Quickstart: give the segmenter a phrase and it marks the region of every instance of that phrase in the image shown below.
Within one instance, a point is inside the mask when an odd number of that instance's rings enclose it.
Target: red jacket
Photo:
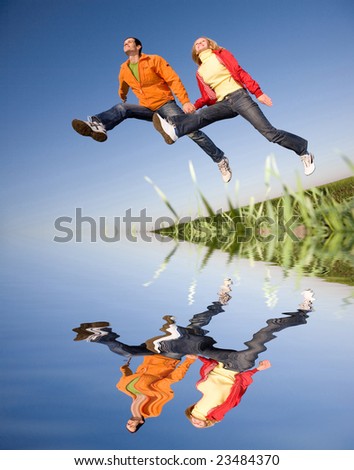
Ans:
[[[205,418],[212,420],[221,421],[229,410],[237,406],[240,402],[249,385],[253,382],[252,377],[258,371],[256,368],[248,371],[235,374],[235,381],[230,393],[224,403],[210,410]],[[200,371],[201,378],[196,385],[207,379],[207,375],[218,365],[218,361],[211,359],[207,359],[201,356],[197,357],[204,363]]]
[[[235,81],[236,81],[245,88],[257,97],[263,94],[259,84],[243,69],[241,67],[236,59],[232,54],[232,53],[225,49],[212,50],[220,62],[222,64],[228,69]],[[193,105],[198,109],[206,105],[209,106],[216,103],[216,95],[212,88],[205,83],[197,70],[196,78],[202,95]]]

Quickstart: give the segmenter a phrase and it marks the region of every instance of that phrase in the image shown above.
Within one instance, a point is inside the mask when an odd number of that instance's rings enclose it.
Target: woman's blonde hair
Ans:
[[[185,410],[185,414],[188,420],[193,424],[192,421],[192,410],[193,410],[195,405],[192,405]],[[199,429],[203,429],[209,427],[210,427],[217,423],[219,421],[217,421],[206,419],[205,422],[206,423],[205,427]]]
[[[205,37],[202,38],[205,39],[208,41],[209,48],[212,50],[216,50],[223,49],[215,41],[209,38]],[[195,47],[195,43],[193,44],[192,53],[192,57],[193,61],[199,65],[201,65],[201,61],[199,58],[199,54],[196,52]]]

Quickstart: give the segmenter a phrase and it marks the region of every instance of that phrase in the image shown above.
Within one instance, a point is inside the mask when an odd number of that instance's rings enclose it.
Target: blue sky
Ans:
[[[2,164],[1,195],[5,203],[1,215],[9,232],[30,231],[54,235],[53,221],[60,216],[74,217],[76,207],[89,216],[123,216],[129,207],[136,216],[144,207],[152,217],[171,214],[144,177],[148,176],[162,189],[181,216],[195,214],[197,206],[195,189],[190,177],[188,162],[193,161],[199,185],[215,209],[226,207],[226,196],[236,199],[235,182],[239,184],[239,200],[246,204],[251,196],[261,197],[265,193],[264,168],[266,156],[274,154],[284,181],[294,187],[298,173],[304,186],[308,187],[349,176],[350,172],[341,155],[352,158],[354,153],[353,112],[354,95],[353,84],[354,5],[350,0],[333,2],[325,0],[286,2],[278,0],[243,2],[239,1],[195,2],[136,1],[132,3],[109,0],[72,0],[68,1],[13,0],[2,2],[0,7],[1,93],[2,110],[1,143]],[[233,52],[243,67],[260,83],[262,88],[273,100],[273,108],[263,107],[263,111],[274,125],[307,138],[316,157],[317,171],[312,177],[305,177],[295,154],[268,142],[240,118],[214,124],[204,130],[230,158],[235,177],[226,189],[215,166],[196,144],[185,137],[172,146],[167,146],[149,123],[134,120],[126,121],[110,133],[108,142],[101,144],[77,135],[71,128],[71,120],[102,111],[117,103],[117,76],[120,65],[126,58],[122,50],[122,42],[128,35],[142,39],[144,52],[158,54],[166,58],[182,78],[192,101],[199,97],[195,77],[196,68],[190,57],[191,46],[196,38],[203,35],[210,37]],[[280,189],[274,181],[274,194]],[[131,92],[128,100],[136,102]]]

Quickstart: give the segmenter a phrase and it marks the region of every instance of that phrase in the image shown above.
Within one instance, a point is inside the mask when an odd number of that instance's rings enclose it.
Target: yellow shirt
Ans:
[[[198,390],[203,393],[203,397],[197,402],[192,411],[192,415],[196,418],[205,420],[210,410],[224,403],[230,394],[231,389],[234,384],[237,372],[235,371],[224,369],[222,362],[218,364],[209,374],[207,379],[198,385]]]
[[[212,88],[216,94],[217,101],[224,100],[225,96],[243,87],[234,80],[230,73],[224,65],[222,65],[214,53],[209,49],[208,49],[200,53],[199,57],[202,63],[198,69],[198,72],[201,76],[204,82]]]

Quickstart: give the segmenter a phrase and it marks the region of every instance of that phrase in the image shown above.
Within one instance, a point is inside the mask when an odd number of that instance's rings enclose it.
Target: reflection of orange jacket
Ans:
[[[154,417],[159,416],[164,405],[173,398],[174,394],[171,388],[171,385],[183,379],[188,369],[195,359],[186,358],[182,364],[180,360],[172,359],[157,354],[150,356],[144,356],[144,361],[138,367],[134,374],[127,365],[121,367],[122,376],[116,386],[121,391],[135,399],[136,397],[128,388],[129,384],[136,379],[139,379],[134,384],[134,388],[139,392],[147,397],[140,410],[142,416],[147,417]]]
[[[190,101],[187,93],[178,75],[168,63],[165,59],[157,55],[153,55],[141,54],[138,64],[139,82],[134,76],[129,67],[129,59],[122,64],[119,75],[119,89],[118,93],[121,99],[125,101],[130,87],[138,99],[140,105],[144,106],[154,111],[169,101],[174,100],[174,94],[182,105]]]

